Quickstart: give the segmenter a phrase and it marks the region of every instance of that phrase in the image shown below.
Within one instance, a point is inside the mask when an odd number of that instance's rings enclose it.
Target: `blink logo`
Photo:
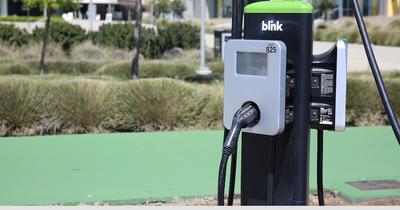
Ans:
[[[266,22],[267,21],[262,21],[262,31],[283,31],[283,28],[281,27],[284,25],[279,23],[281,22],[277,21],[274,23],[274,21],[270,21]]]

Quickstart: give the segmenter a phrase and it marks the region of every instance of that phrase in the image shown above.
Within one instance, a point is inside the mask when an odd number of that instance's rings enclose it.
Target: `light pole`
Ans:
[[[205,0],[201,0],[201,24],[200,43],[200,68],[197,72],[198,74],[203,75],[207,75],[211,73],[210,69],[205,65],[205,44],[205,15]]]
[[[89,3],[88,9],[89,13],[89,30],[92,31],[93,31],[93,19],[95,18],[95,14],[92,13],[96,12],[94,10],[93,0],[90,0]]]

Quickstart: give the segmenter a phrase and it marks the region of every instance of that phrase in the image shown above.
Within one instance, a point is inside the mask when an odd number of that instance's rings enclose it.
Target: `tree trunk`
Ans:
[[[136,18],[134,29],[134,40],[135,44],[133,52],[133,56],[131,70],[131,79],[134,80],[138,78],[139,71],[139,67],[140,43],[141,38],[142,18],[142,4],[141,0],[136,0],[135,13],[135,20]]]
[[[327,9],[324,10],[325,15],[325,19],[326,21],[329,20],[329,10]]]
[[[50,25],[52,13],[52,9],[51,8],[47,8],[47,16],[46,20],[44,33],[43,38],[43,43],[41,53],[40,61],[39,72],[40,74],[44,74],[47,73],[47,68],[45,64],[45,60],[46,50],[48,42],[49,33],[50,29]]]

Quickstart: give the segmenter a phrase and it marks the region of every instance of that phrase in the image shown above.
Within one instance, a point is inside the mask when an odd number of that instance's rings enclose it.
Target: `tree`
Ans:
[[[166,14],[171,12],[170,1],[171,0],[153,0],[154,8],[154,15],[158,18],[159,18],[161,14]]]
[[[61,10],[65,12],[75,10],[77,7],[77,1],[73,0],[23,0],[25,5],[31,8],[34,7],[38,7],[43,8],[46,12],[47,15],[45,23],[45,27],[43,35],[43,40],[40,58],[39,73],[43,74],[47,72],[47,69],[45,64],[45,60],[46,50],[49,39],[49,35],[51,22],[51,18],[53,14],[54,10],[60,9]]]
[[[183,16],[183,12],[186,10],[186,6],[184,2],[185,1],[179,0],[173,0],[171,3],[171,10],[177,15],[181,18]]]
[[[134,43],[133,56],[131,70],[131,79],[134,80],[138,78],[139,67],[140,47],[141,36],[142,20],[142,13],[143,9],[142,0],[136,0],[135,9],[135,16],[134,35]]]
[[[320,10],[323,12],[325,20],[328,20],[329,18],[329,13],[330,11],[335,5],[333,0],[315,0],[317,1],[313,1],[315,6]]]

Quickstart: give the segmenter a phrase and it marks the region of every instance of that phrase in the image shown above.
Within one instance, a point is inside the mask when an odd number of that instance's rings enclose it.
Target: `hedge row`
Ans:
[[[141,52],[145,57],[152,58],[159,58],[165,51],[173,48],[174,47],[179,47],[185,49],[199,48],[199,30],[197,26],[187,23],[174,23],[164,22],[158,25],[157,30],[143,28],[141,36],[142,37],[141,48]],[[126,23],[124,24],[108,24],[101,26],[98,32],[92,33],[90,35],[94,43],[104,45],[104,46],[115,47],[122,49],[132,49],[134,41],[133,30],[133,24]]]
[[[76,75],[87,75],[108,76],[120,79],[129,79],[131,63],[126,61],[122,62],[106,62],[84,61],[48,61],[47,64],[48,72],[51,74]],[[139,70],[139,78],[158,78],[162,77],[180,79],[184,79],[196,75],[196,63],[191,63],[190,61],[182,62],[159,60],[145,60],[140,63]],[[7,63],[0,64],[0,75],[27,75],[38,74],[38,62]]]
[[[86,40],[92,40],[93,43],[105,46],[121,49],[127,49],[132,50],[134,43],[133,28],[133,24],[128,23],[114,24],[106,24],[101,26],[98,32],[91,32],[87,34],[81,27],[61,21],[53,21],[50,30],[50,40],[60,45],[65,52],[69,53],[73,46]],[[148,58],[160,58],[165,51],[177,47],[188,49],[197,48],[199,45],[199,30],[197,26],[187,23],[174,23],[164,22],[157,27],[158,30],[143,28],[141,35],[142,39],[141,44],[141,54]],[[44,28],[37,28],[33,30],[32,34],[28,34],[26,30],[19,29],[11,24],[0,24],[0,42],[10,45],[20,47],[28,44],[32,41],[38,42],[42,41]]]
[[[328,41],[333,42],[339,39],[346,39],[352,43],[362,43],[358,28],[354,21],[347,21],[336,27],[328,26],[324,25],[320,25],[315,31],[314,36],[314,40],[319,41]],[[367,22],[367,26],[370,39],[373,44],[380,45],[396,46],[400,46],[400,20],[391,20],[385,27],[375,25]]]
[[[145,79],[134,81],[97,80],[74,77],[56,77],[48,76],[6,76],[0,77],[0,136],[97,132],[146,131],[192,129],[194,128],[203,129],[222,128],[223,98],[222,83],[216,83],[209,85],[199,85],[171,79]],[[354,126],[389,124],[375,86],[371,78],[360,74],[349,79],[347,99],[347,124]],[[400,85],[398,74],[396,79],[387,79],[386,83],[396,111],[400,115],[400,103],[399,99]]]
[[[164,79],[147,79],[125,82],[91,80],[87,79],[49,79],[45,77],[14,77],[0,77],[0,129],[0,135],[4,136],[17,135],[27,135],[94,132],[99,131],[106,132],[171,130],[191,128],[201,128],[220,127],[222,114],[222,86],[218,85],[211,87],[190,84],[178,80]]]

